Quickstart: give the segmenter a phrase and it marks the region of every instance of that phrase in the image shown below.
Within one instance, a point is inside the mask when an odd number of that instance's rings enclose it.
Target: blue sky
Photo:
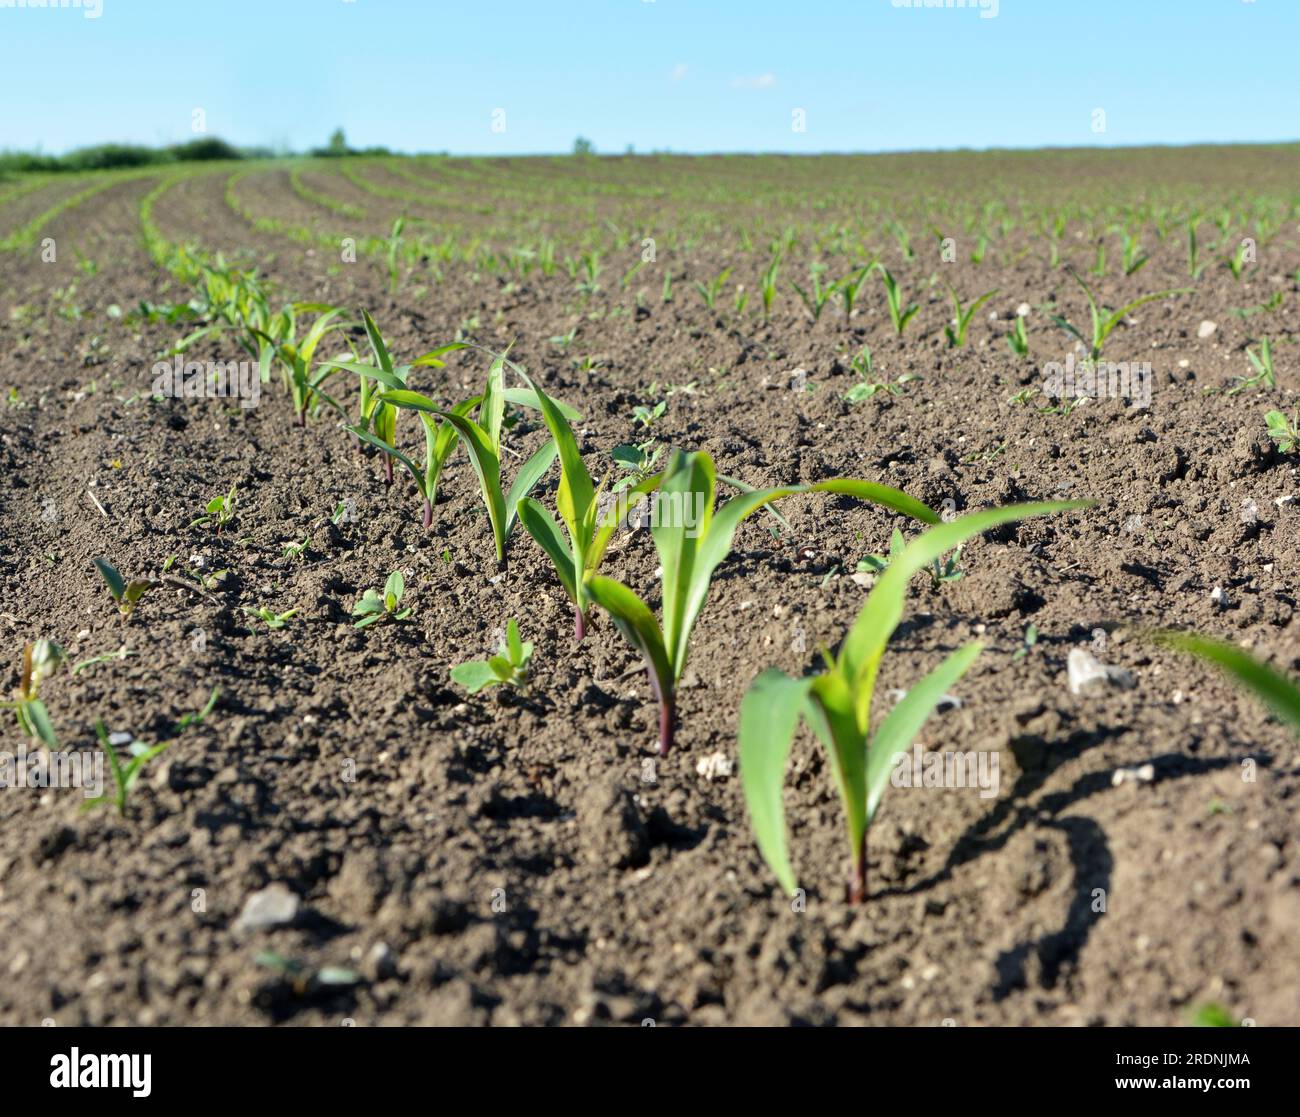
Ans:
[[[106,141],[165,143],[193,138],[194,109],[204,110],[207,132],[243,144],[307,148],[341,125],[354,145],[386,145],[400,150],[498,154],[568,151],[579,133],[604,152],[639,151],[858,151],[1291,140],[1300,133],[1296,51],[1300,43],[1300,0],[983,0],[998,10],[895,8],[896,0],[552,0],[82,0],[103,11],[10,9],[0,0],[0,147],[51,151]],[[1105,131],[1094,131],[1096,109],[1105,110]]]

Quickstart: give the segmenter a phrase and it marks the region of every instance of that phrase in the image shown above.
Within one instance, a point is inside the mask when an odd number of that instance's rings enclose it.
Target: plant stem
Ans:
[[[432,502],[426,499],[424,502],[423,526],[426,531],[431,527],[433,519],[433,506]]]
[[[853,868],[848,885],[848,902],[855,905],[865,903],[867,896],[867,875],[866,836],[865,831],[855,856]]]
[[[660,718],[659,751],[660,756],[667,756],[673,744],[676,718],[675,701],[674,696],[662,696],[660,706]]]
[[[393,463],[391,455],[384,453],[385,474],[385,478],[388,485],[392,484],[394,480],[393,469]]]
[[[586,631],[586,619],[580,607],[575,604],[574,608],[575,618],[574,637],[576,642],[582,642],[585,637]]]

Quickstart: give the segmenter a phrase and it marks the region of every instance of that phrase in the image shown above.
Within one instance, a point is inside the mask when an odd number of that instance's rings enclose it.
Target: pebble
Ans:
[[[1209,338],[1217,331],[1217,324],[1209,319],[1201,321],[1197,330],[1197,337],[1201,339]]]
[[[235,932],[262,930],[291,923],[297,916],[300,905],[299,898],[281,883],[274,883],[249,895],[234,926]]]
[[[1131,673],[1125,669],[1108,666],[1102,663],[1083,648],[1073,648],[1069,653],[1067,660],[1068,686],[1071,694],[1078,695],[1094,689],[1100,689],[1108,684],[1124,688],[1130,688],[1135,684]]]
[[[1154,780],[1155,772],[1152,764],[1148,763],[1137,767],[1117,768],[1112,777],[1112,786],[1119,786],[1125,782],[1142,783],[1149,783]]]

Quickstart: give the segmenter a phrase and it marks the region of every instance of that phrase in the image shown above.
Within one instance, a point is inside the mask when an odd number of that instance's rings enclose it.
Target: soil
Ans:
[[[1011,400],[1070,348],[1043,308],[1085,322],[1084,295],[1024,227],[997,238],[983,262],[942,270],[929,240],[907,261],[886,234],[875,244],[922,310],[899,340],[874,277],[849,322],[835,301],[814,325],[787,283],[806,274],[807,245],[791,258],[771,324],[755,313],[765,252],[744,253],[730,234],[682,234],[624,290],[617,280],[639,257],[641,236],[606,251],[601,291],[584,298],[566,273],[505,276],[459,261],[407,276],[392,295],[381,260],[347,265],[286,228],[350,236],[352,220],[294,194],[284,169],[254,168],[234,185],[245,210],[287,226],[257,228],[225,205],[226,167],[190,177],[161,197],[154,216],[166,236],[256,262],[283,297],[368,307],[406,360],[466,331],[515,357],[582,413],[582,443],[595,472],[615,445],[641,438],[631,408],[668,399],[654,432],[664,444],[710,451],[722,473],[762,486],[846,476],[881,480],[956,512],[1031,498],[1092,497],[1097,507],[993,532],[962,550],[960,580],[937,587],[922,575],[884,665],[881,688],[903,688],[976,634],[987,648],[919,738],[924,748],[996,752],[998,792],[891,787],[869,835],[869,902],[848,906],[843,821],[822,747],[804,733],[794,749],[785,799],[802,899],[785,898],[754,847],[738,776],[699,772],[713,754],[734,759],[737,710],[748,681],[769,665],[799,673],[842,638],[868,592],[849,576],[867,553],[884,553],[901,517],[842,498],[798,496],[781,504],[788,530],[759,515],[743,525],[696,627],[674,752],[656,757],[657,713],[638,659],[604,617],[575,646],[570,605],[539,549],[519,531],[499,571],[472,471],[462,452],[447,467],[431,531],[407,477],[391,485],[326,414],[297,429],[286,391],[272,383],[254,409],[225,400],[149,400],[153,361],[190,327],[108,315],[192,295],[150,262],[136,210],[156,178],[127,179],[53,219],[58,261],[42,263],[37,246],[0,257],[0,686],[16,687],[25,643],[48,636],[79,662],[126,646],[132,654],[48,679],[41,691],[65,748],[94,749],[96,726],[160,741],[220,687],[215,709],[146,768],[125,813],[83,807],[80,789],[5,789],[0,804],[0,1024],[335,1024],[1142,1025],[1181,1024],[1206,1001],[1265,1025],[1300,1025],[1300,758],[1293,735],[1213,672],[1135,636],[1144,625],[1194,628],[1238,642],[1285,671],[1300,669],[1297,467],[1264,436],[1263,411],[1294,408],[1298,246],[1293,218],[1238,283],[1220,264],[1189,281],[1181,235],[1144,235],[1151,262],[1126,278],[1114,250],[1098,291],[1110,306],[1168,287],[1193,291],[1139,308],[1107,341],[1108,358],[1152,362],[1151,407],[1095,399],[1063,415]],[[384,165],[357,172],[378,189],[430,194],[427,207],[367,191],[321,163],[303,172],[306,187],[368,211],[356,234],[384,236],[396,212],[494,239],[502,222],[566,231],[563,253],[609,233],[602,220],[660,205],[659,229],[704,213],[743,225],[751,203],[778,224],[831,221],[788,197],[819,177],[811,161],[784,161],[758,187],[741,160],[605,162],[451,161],[413,167],[424,187]],[[1061,154],[955,163],[950,157],[881,160],[872,205],[911,174],[931,185],[906,197],[941,221],[938,180],[960,198],[968,175],[997,200],[1013,187],[1068,209],[1111,171],[1106,155]],[[1145,154],[1115,190],[1132,200],[1157,181],[1218,198],[1294,180],[1300,156],[1287,152]],[[465,695],[447,668],[492,651],[510,616],[537,645],[530,689]],[[202,594],[162,581],[123,624],[90,562],[105,555],[128,577],[224,575]],[[357,631],[351,606],[399,568],[412,618]],[[647,531],[619,537],[605,571],[653,597],[656,559]],[[1130,673],[1136,685],[1074,696],[1066,686],[1066,656],[1077,646]],[[249,895],[277,883],[300,898],[293,921],[267,930],[238,926]],[[961,349],[946,346],[949,305],[937,269],[969,299],[996,287]],[[452,399],[476,390],[484,361],[462,353],[415,383]],[[1207,394],[1250,372],[1245,345],[1272,336],[1279,387]],[[728,293],[711,313],[691,286],[729,266],[755,296],[740,319]],[[880,379],[921,378],[850,405],[851,357],[867,343]],[[234,485],[238,511],[220,533],[190,523]],[[1002,338],[1026,302],[1033,359],[1015,358]],[[0,209],[0,232],[40,213],[35,193]],[[537,424],[521,421],[507,441],[521,455],[541,443]],[[1066,256],[1084,272],[1095,250],[1072,225]],[[264,606],[298,614],[275,632],[243,610]],[[851,166],[827,175],[836,206],[853,197]],[[192,357],[237,360],[233,345],[207,338]],[[1235,317],[1282,290],[1281,310]],[[415,449],[422,436],[408,415],[400,437]],[[662,271],[674,272],[673,301],[661,301]],[[3,749],[22,741],[5,719]],[[568,350],[549,340],[579,327]]]

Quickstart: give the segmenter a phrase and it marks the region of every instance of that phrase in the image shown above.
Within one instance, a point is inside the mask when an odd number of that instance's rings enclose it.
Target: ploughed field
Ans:
[[[1300,753],[1292,730],[1202,662],[1147,640],[1145,629],[1175,627],[1222,637],[1292,677],[1300,666],[1297,454],[1267,432],[1266,411],[1295,417],[1300,286],[1300,150],[1281,147],[865,157],[368,158],[216,164],[0,182],[0,678],[6,700],[23,686],[24,647],[46,638],[67,654],[39,688],[59,748],[103,756],[99,724],[124,765],[137,745],[168,745],[140,767],[120,811],[108,767],[102,805],[76,786],[0,790],[0,1017],[6,1024],[942,1024],[1184,1024],[1201,1015],[1300,1025]],[[462,443],[445,461],[427,529],[414,478],[341,428],[358,422],[360,377],[341,370],[299,417],[280,372],[226,375],[227,396],[185,395],[185,363],[249,360],[203,279],[252,269],[273,311],[291,302],[345,307],[316,356],[373,361],[363,309],[399,364],[461,339],[503,352],[565,406],[590,475],[637,483],[683,451],[707,451],[720,475],[760,488],[856,477],[901,489],[947,519],[1012,503],[1092,499],[1094,505],[999,526],[913,578],[877,684],[878,719],[942,659],[978,637],[984,650],[918,734],[867,832],[865,902],[846,901],[850,856],[828,751],[806,727],[795,737],[782,796],[798,892],[789,896],[755,843],[736,753],[741,698],[765,668],[799,677],[840,647],[888,561],[895,528],[910,542],[924,526],[882,505],[824,491],[794,494],[742,521],[699,614],[676,695],[675,745],[659,755],[660,713],[640,656],[599,607],[575,643],[573,606],[545,551],[518,525],[499,564],[472,457]],[[601,571],[661,608],[656,545],[637,519],[613,532]],[[408,387],[447,405],[482,393],[492,357],[463,348],[409,371]],[[526,682],[467,693],[450,669],[494,654],[512,617],[533,649]],[[548,436],[537,409],[510,404],[501,430],[501,471],[512,478]],[[354,607],[397,571],[405,616],[357,628]],[[1089,383],[1090,300],[1113,310],[1159,293],[1113,322]],[[92,559],[151,585],[125,619]],[[8,772],[42,750],[0,709]],[[426,432],[416,411],[400,411],[395,446],[421,464]],[[532,495],[554,512],[561,467],[555,463]],[[184,338],[180,389],[155,366]],[[1105,676],[1070,687],[1072,650]]]

